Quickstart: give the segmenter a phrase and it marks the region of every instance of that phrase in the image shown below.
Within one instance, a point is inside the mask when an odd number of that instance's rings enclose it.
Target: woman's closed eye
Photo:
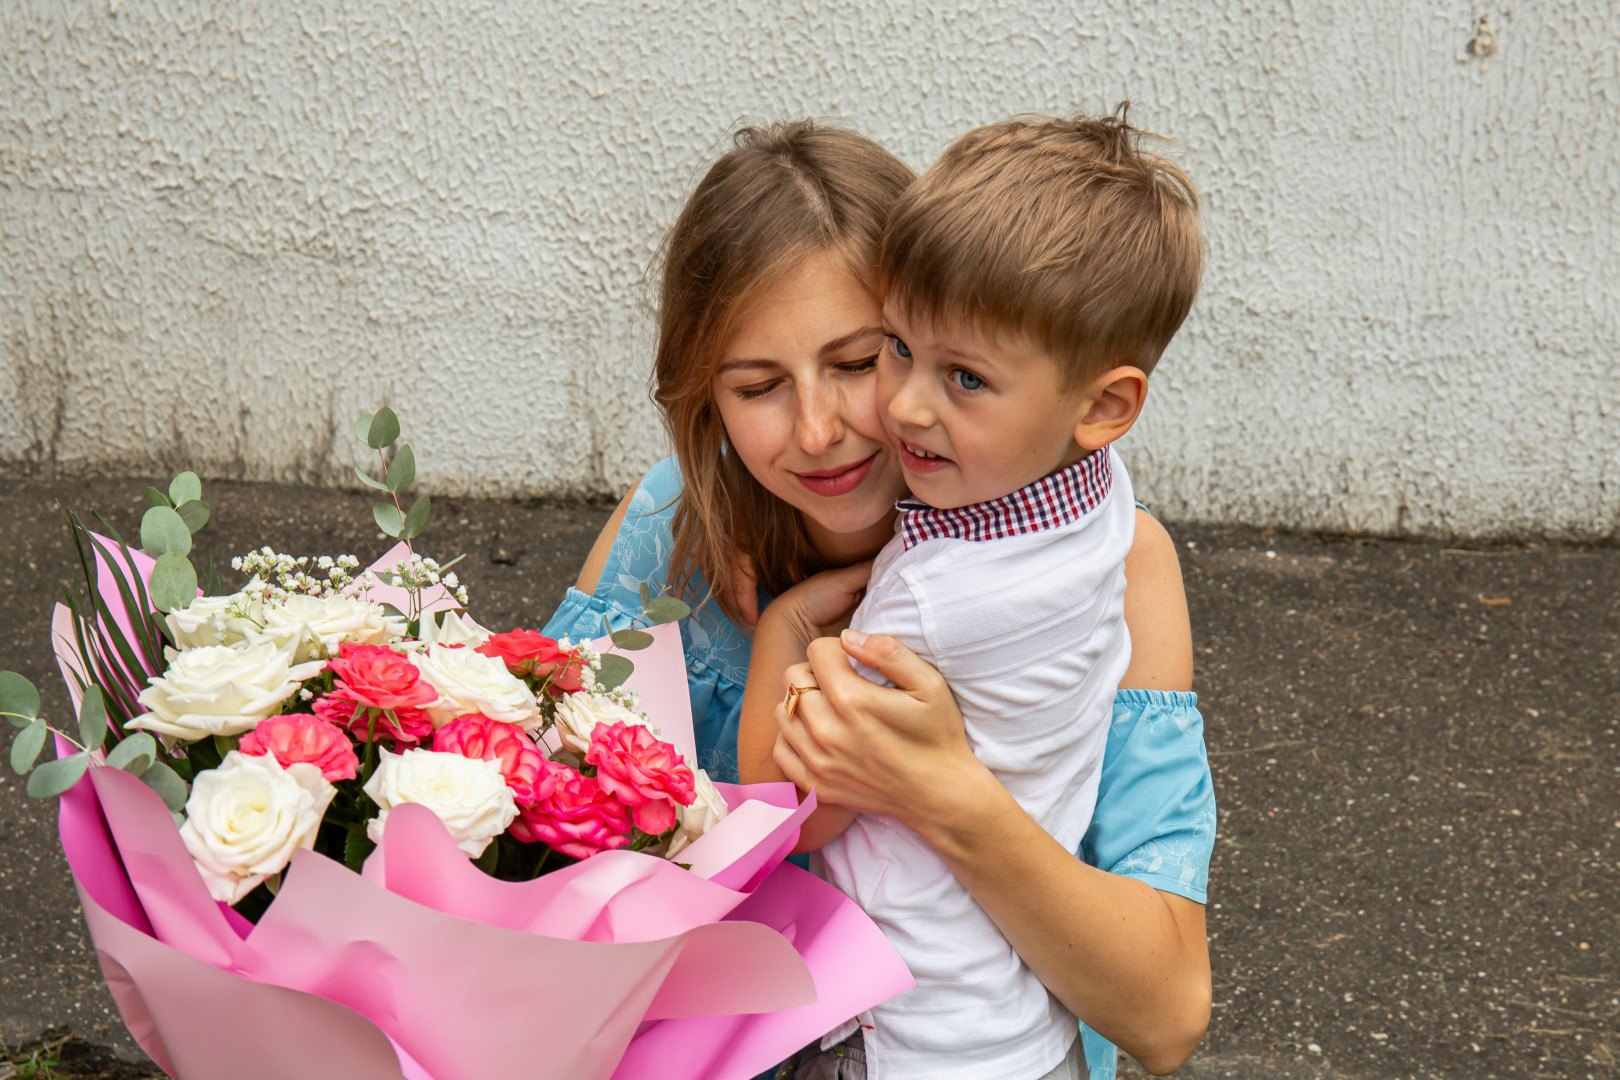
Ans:
[[[837,370],[843,374],[858,375],[874,370],[878,359],[877,354],[873,354],[844,364],[837,365]]]
[[[731,388],[733,393],[743,400],[753,400],[767,395],[782,385],[785,380],[781,379],[773,379],[764,382]]]

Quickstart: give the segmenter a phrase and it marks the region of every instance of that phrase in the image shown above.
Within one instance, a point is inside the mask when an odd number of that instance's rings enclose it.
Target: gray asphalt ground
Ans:
[[[1613,1077],[1620,1072],[1620,911],[1616,854],[1620,838],[1620,549],[1559,547],[1456,551],[1440,544],[1360,541],[1177,527],[1193,616],[1200,692],[1221,814],[1208,914],[1216,1001],[1208,1039],[1180,1075],[1192,1078]],[[7,771],[0,790],[0,1029],[17,1062],[46,1034],[71,1036],[59,1075],[143,1075],[139,1069],[108,1070],[102,1047],[128,1063],[138,1060],[102,986],[55,836],[54,806],[31,803]],[[441,500],[424,549],[446,557],[462,551],[476,615],[489,626],[538,626],[556,605],[607,513],[607,508]],[[0,666],[21,671],[41,686],[52,714],[63,716],[67,698],[51,665],[44,633],[57,584],[72,565],[58,500],[104,511],[120,529],[135,530],[144,482],[49,483],[19,480],[0,492]],[[221,562],[258,543],[294,553],[354,553],[368,560],[385,550],[363,496],[295,487],[213,483],[204,490],[215,514],[198,545]]]

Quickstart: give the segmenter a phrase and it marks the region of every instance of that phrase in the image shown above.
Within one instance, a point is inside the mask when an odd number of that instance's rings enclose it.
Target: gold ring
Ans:
[[[785,699],[785,718],[791,720],[795,713],[799,698],[805,693],[815,690],[819,690],[819,686],[813,685],[803,687],[790,685],[787,691]]]

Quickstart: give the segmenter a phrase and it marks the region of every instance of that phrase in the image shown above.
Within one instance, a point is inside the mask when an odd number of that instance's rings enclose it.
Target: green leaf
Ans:
[[[644,581],[639,584],[639,593],[642,604],[644,608],[651,601],[651,590],[649,584]]]
[[[654,645],[654,638],[646,632],[634,629],[624,629],[613,632],[611,636],[613,643],[620,648],[633,651],[638,651]]]
[[[658,624],[674,622],[687,617],[691,614],[691,607],[683,601],[671,596],[659,596],[647,602],[644,606],[644,612],[649,621]]]
[[[596,675],[596,685],[605,689],[612,689],[622,685],[634,670],[634,664],[625,656],[610,653],[602,656],[600,661],[601,666]]]
[[[386,481],[386,489],[396,493],[404,490],[414,481],[415,475],[414,453],[409,444],[402,444],[388,470]]]
[[[398,509],[393,504],[380,502],[373,504],[374,518],[380,530],[386,535],[398,539],[401,535],[403,524]]]
[[[497,843],[492,840],[478,858],[473,860],[475,866],[487,875],[494,876],[499,860],[499,848]]]
[[[355,470],[356,476],[366,485],[376,490],[383,491],[389,490],[386,484],[376,480],[356,465]]]
[[[79,752],[68,757],[50,761],[38,766],[29,777],[26,790],[29,796],[35,798],[48,798],[60,795],[74,786],[84,774],[91,762],[87,753]]]
[[[158,557],[152,571],[149,586],[152,603],[161,611],[167,612],[186,609],[196,597],[198,585],[196,573],[186,556],[177,552],[169,552]]]
[[[210,513],[207,506],[199,500],[193,499],[176,506],[176,512],[189,531],[193,535],[206,525],[210,517]]]
[[[373,417],[372,412],[362,411],[356,418],[354,429],[357,437],[363,442],[367,441],[370,427]]]
[[[11,766],[17,775],[22,775],[32,769],[44,745],[48,731],[47,725],[41,720],[36,719],[15,736],[11,750]]]
[[[16,672],[4,671],[0,673],[0,712],[4,712],[13,725],[20,728],[25,727],[38,715],[40,704],[38,692],[30,681]]]
[[[120,769],[134,776],[140,777],[157,762],[157,744],[151,735],[145,732],[138,732],[124,738],[108,754],[106,760],[107,765]]]
[[[344,855],[345,866],[357,873],[362,870],[366,859],[376,846],[368,837],[363,827],[350,828],[345,844]]]
[[[189,554],[191,547],[191,531],[175,509],[165,507],[151,507],[146,511],[141,524],[141,538],[142,548],[147,555],[155,557],[168,553]]]
[[[85,750],[92,751],[100,748],[103,744],[107,730],[107,715],[104,698],[100,689],[94,685],[86,688],[82,699],[78,720],[80,740]]]
[[[188,795],[186,784],[172,768],[163,762],[159,761],[149,766],[139,778],[157,793],[171,812],[178,813],[184,809]]]
[[[176,476],[169,487],[169,498],[173,505],[177,507],[188,502],[201,500],[202,491],[200,481],[195,472],[185,471]]]
[[[151,506],[156,507],[173,507],[167,495],[153,487],[148,486],[145,490],[146,496]]]
[[[424,530],[428,521],[431,505],[430,499],[425,495],[415,500],[405,518],[400,536],[404,539],[411,539],[420,535]]]
[[[400,434],[400,427],[397,417],[391,409],[384,407],[372,417],[364,439],[370,448],[379,450],[387,447],[397,440]]]
[[[216,734],[212,736],[213,744],[220,757],[221,761],[231,752],[238,748],[238,738],[224,736]]]

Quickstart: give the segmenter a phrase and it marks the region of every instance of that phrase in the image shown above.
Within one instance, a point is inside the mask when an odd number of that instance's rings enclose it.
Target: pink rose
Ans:
[[[645,725],[616,723],[596,725],[591,734],[591,743],[584,760],[598,768],[597,779],[602,788],[630,808],[636,827],[648,834],[658,835],[674,827],[676,820],[675,805],[689,806],[695,798],[695,780],[692,772],[671,744],[658,740]]]
[[[327,782],[355,779],[359,763],[350,740],[335,725],[308,714],[296,713],[270,717],[242,737],[238,749],[248,756],[272,756],[284,769],[296,763],[306,763],[316,765]]]
[[[368,742],[368,734],[374,730],[377,738],[392,740],[399,751],[416,747],[433,734],[433,725],[423,709],[410,707],[398,707],[393,710],[393,721],[387,713],[366,706],[350,697],[345,688],[340,684],[333,692],[316,700],[312,707],[315,715],[348,731],[360,742]]]
[[[622,803],[603,790],[596,779],[585,776],[565,766],[548,763],[556,784],[548,797],[519,808],[519,815],[509,828],[511,835],[523,842],[544,842],[561,853],[577,859],[584,859],[605,851],[628,845],[631,826],[630,814]]]
[[[419,670],[409,659],[385,646],[365,645],[346,642],[340,646],[340,655],[328,665],[337,677],[336,689],[341,689],[350,700],[380,710],[418,707],[433,703],[440,696],[432,686],[421,679]]]
[[[562,650],[554,639],[530,630],[516,629],[505,633],[491,635],[488,640],[477,648],[478,652],[503,661],[511,673],[520,677],[531,677],[544,684],[547,692],[556,695],[583,690],[583,667],[577,650]]]
[[[531,738],[517,725],[494,720],[480,713],[470,713],[449,721],[434,734],[432,747],[433,751],[459,754],[467,758],[497,761],[506,782],[518,804],[525,805],[550,796],[556,785],[549,763]]]

